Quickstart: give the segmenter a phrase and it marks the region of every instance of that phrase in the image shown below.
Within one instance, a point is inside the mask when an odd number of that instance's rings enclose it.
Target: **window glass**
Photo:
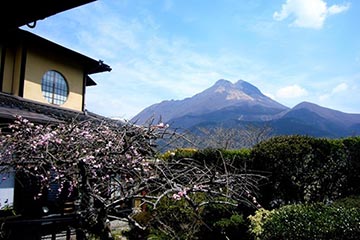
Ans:
[[[68,86],[68,85],[63,75],[56,71],[52,70],[46,72],[43,76],[41,86],[43,95],[48,102],[52,104],[61,105],[66,102],[69,93]]]

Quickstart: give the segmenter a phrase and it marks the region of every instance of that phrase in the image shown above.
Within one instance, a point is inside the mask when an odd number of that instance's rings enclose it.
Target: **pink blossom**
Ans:
[[[186,195],[187,193],[187,191],[185,190],[181,191],[179,191],[178,194],[181,198],[182,197]]]
[[[172,198],[175,200],[181,200],[181,196],[180,196],[177,194],[173,194]]]

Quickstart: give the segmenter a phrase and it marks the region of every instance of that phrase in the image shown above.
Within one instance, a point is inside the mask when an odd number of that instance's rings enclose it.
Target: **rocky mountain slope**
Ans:
[[[213,86],[197,94],[192,97],[181,100],[164,101],[150,106],[146,108],[134,117],[132,120],[140,124],[144,123],[152,117],[157,119],[160,118],[165,122],[188,115],[195,116],[199,116],[223,110],[223,109],[250,108],[255,112],[257,107],[261,108],[272,109],[277,112],[278,112],[288,109],[288,108],[262,94],[259,89],[247,82],[240,80],[234,84],[226,80],[218,80]],[[267,110],[263,113],[267,116]],[[242,118],[241,113],[237,115]]]

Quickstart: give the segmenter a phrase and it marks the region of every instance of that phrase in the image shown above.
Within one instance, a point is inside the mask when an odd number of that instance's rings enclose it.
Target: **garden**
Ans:
[[[20,117],[15,122],[2,128],[0,141],[1,147],[0,155],[2,172],[15,172],[16,186],[20,186],[16,196],[22,196],[8,209],[9,216],[42,217],[46,208],[48,214],[56,214],[67,202],[73,202],[76,220],[71,226],[77,229],[77,239],[116,239],[120,235],[131,239],[357,239],[360,234],[360,184],[360,138],[327,139],[304,136],[274,136],[261,141],[251,147],[236,149],[212,148],[177,148],[162,152],[157,151],[157,139],[174,138],[174,134],[162,125],[151,125],[143,127],[115,122],[73,122],[46,125],[36,124]],[[108,227],[108,221],[125,218],[131,226],[130,230],[114,233]],[[1,218],[2,224],[0,239],[11,239],[6,218]]]

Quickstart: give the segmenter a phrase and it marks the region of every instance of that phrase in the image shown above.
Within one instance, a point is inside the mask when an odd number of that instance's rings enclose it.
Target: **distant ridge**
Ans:
[[[219,79],[214,85],[191,97],[180,100],[165,101],[149,106],[135,116],[131,121],[141,125],[151,119],[156,122],[160,121],[166,123],[175,128],[194,130],[199,127],[213,127],[217,126],[236,127],[245,124],[265,124],[273,129],[275,135],[281,135],[298,134],[322,137],[340,137],[356,135],[360,135],[360,114],[351,114],[327,108],[308,102],[302,102],[291,109],[266,96],[255,86],[243,80],[233,83],[227,80]]]

